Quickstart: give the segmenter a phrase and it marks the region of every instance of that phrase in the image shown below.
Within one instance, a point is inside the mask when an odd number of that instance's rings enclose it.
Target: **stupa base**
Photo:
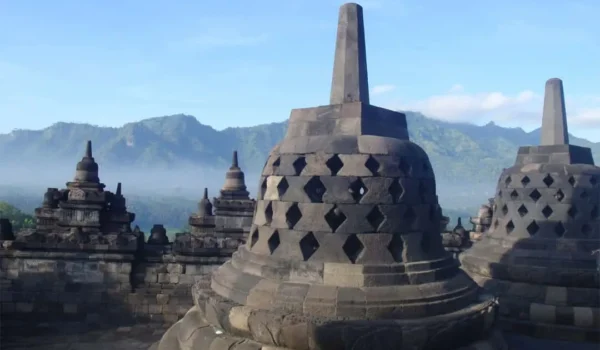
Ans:
[[[479,302],[465,309],[449,314],[425,318],[401,320],[371,320],[332,318],[289,313],[285,314],[238,305],[215,294],[211,290],[194,288],[195,306],[189,310],[185,317],[170,328],[157,346],[158,350],[210,350],[304,350],[321,349],[325,350],[350,349],[360,350],[421,349],[453,349],[472,350],[476,349],[499,350],[508,348],[501,335],[492,331],[496,310],[495,301],[490,297],[482,297]]]

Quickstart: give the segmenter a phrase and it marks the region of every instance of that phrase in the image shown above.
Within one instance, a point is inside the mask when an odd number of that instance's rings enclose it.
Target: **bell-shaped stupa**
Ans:
[[[441,218],[432,167],[425,151],[409,140],[405,114],[369,105],[369,97],[362,7],[356,4],[344,4],[340,11],[330,105],[292,110],[285,138],[272,149],[263,171],[253,224],[246,244],[212,275],[211,289],[194,288],[195,305],[186,316],[166,333],[158,349],[321,349],[325,350],[352,349],[386,350],[393,349],[454,349],[480,341],[492,349],[502,345],[501,339],[490,336],[495,314],[495,302],[491,296],[481,295],[479,287],[444,249],[439,231]]]
[[[493,208],[492,225],[482,239],[461,256],[463,265],[475,280],[491,292],[499,296],[499,322],[503,329],[535,337],[600,343],[600,285],[594,250],[600,248],[600,168],[595,166],[590,148],[569,145],[563,87],[561,79],[550,79],[546,83],[540,146],[520,147],[515,165],[503,171],[498,182]]]

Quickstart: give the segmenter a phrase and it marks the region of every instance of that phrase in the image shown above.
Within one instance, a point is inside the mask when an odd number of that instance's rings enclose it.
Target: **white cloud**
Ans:
[[[500,125],[512,127],[518,126],[527,130],[540,127],[543,104],[543,96],[537,94],[530,90],[524,90],[515,94],[509,94],[497,92],[466,93],[461,85],[454,85],[448,93],[436,95],[418,101],[402,101],[391,104],[387,107],[396,109],[418,111],[429,117],[451,122],[466,122],[478,124],[482,124],[493,121]],[[585,128],[600,129],[600,99],[596,96],[575,97],[567,96],[566,106],[569,123],[573,130],[585,130]]]
[[[449,91],[451,93],[457,93],[462,92],[464,91],[464,87],[460,84],[456,84],[452,86]]]
[[[374,95],[380,95],[393,91],[396,87],[396,86],[389,84],[385,84],[383,85],[378,85],[374,86],[371,90],[371,94]]]

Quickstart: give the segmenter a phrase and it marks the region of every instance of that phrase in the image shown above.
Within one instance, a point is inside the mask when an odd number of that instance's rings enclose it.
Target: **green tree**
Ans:
[[[13,226],[13,230],[16,231],[27,228],[31,228],[35,226],[35,221],[34,217],[23,212],[6,202],[0,202],[0,218],[6,218],[10,220]]]

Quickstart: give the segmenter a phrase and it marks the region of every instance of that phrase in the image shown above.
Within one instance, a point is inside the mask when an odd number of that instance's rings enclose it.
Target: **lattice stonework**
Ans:
[[[507,169],[498,182],[498,187],[495,204],[492,229],[493,235],[509,235],[514,237],[559,238],[574,238],[587,239],[600,237],[599,205],[600,197],[600,187],[598,174],[590,173],[579,174],[538,172],[521,173]]]
[[[438,225],[436,220],[438,208],[433,170],[427,158],[361,154],[281,154],[273,152],[270,156],[260,181],[260,192],[254,224],[258,229],[251,231],[249,247],[253,252],[270,255],[287,254],[287,258],[293,257],[306,261],[321,260],[326,255],[330,262],[332,256],[338,257],[340,262],[360,263],[362,254],[371,256],[390,254],[381,257],[382,261],[403,262],[404,250],[427,250],[430,246],[430,233],[437,233]],[[375,241],[360,237],[375,234],[389,236],[387,250],[374,254],[368,250],[382,249],[373,245]],[[408,244],[403,237],[408,234],[420,236],[421,244]],[[262,234],[261,226],[275,231]]]

